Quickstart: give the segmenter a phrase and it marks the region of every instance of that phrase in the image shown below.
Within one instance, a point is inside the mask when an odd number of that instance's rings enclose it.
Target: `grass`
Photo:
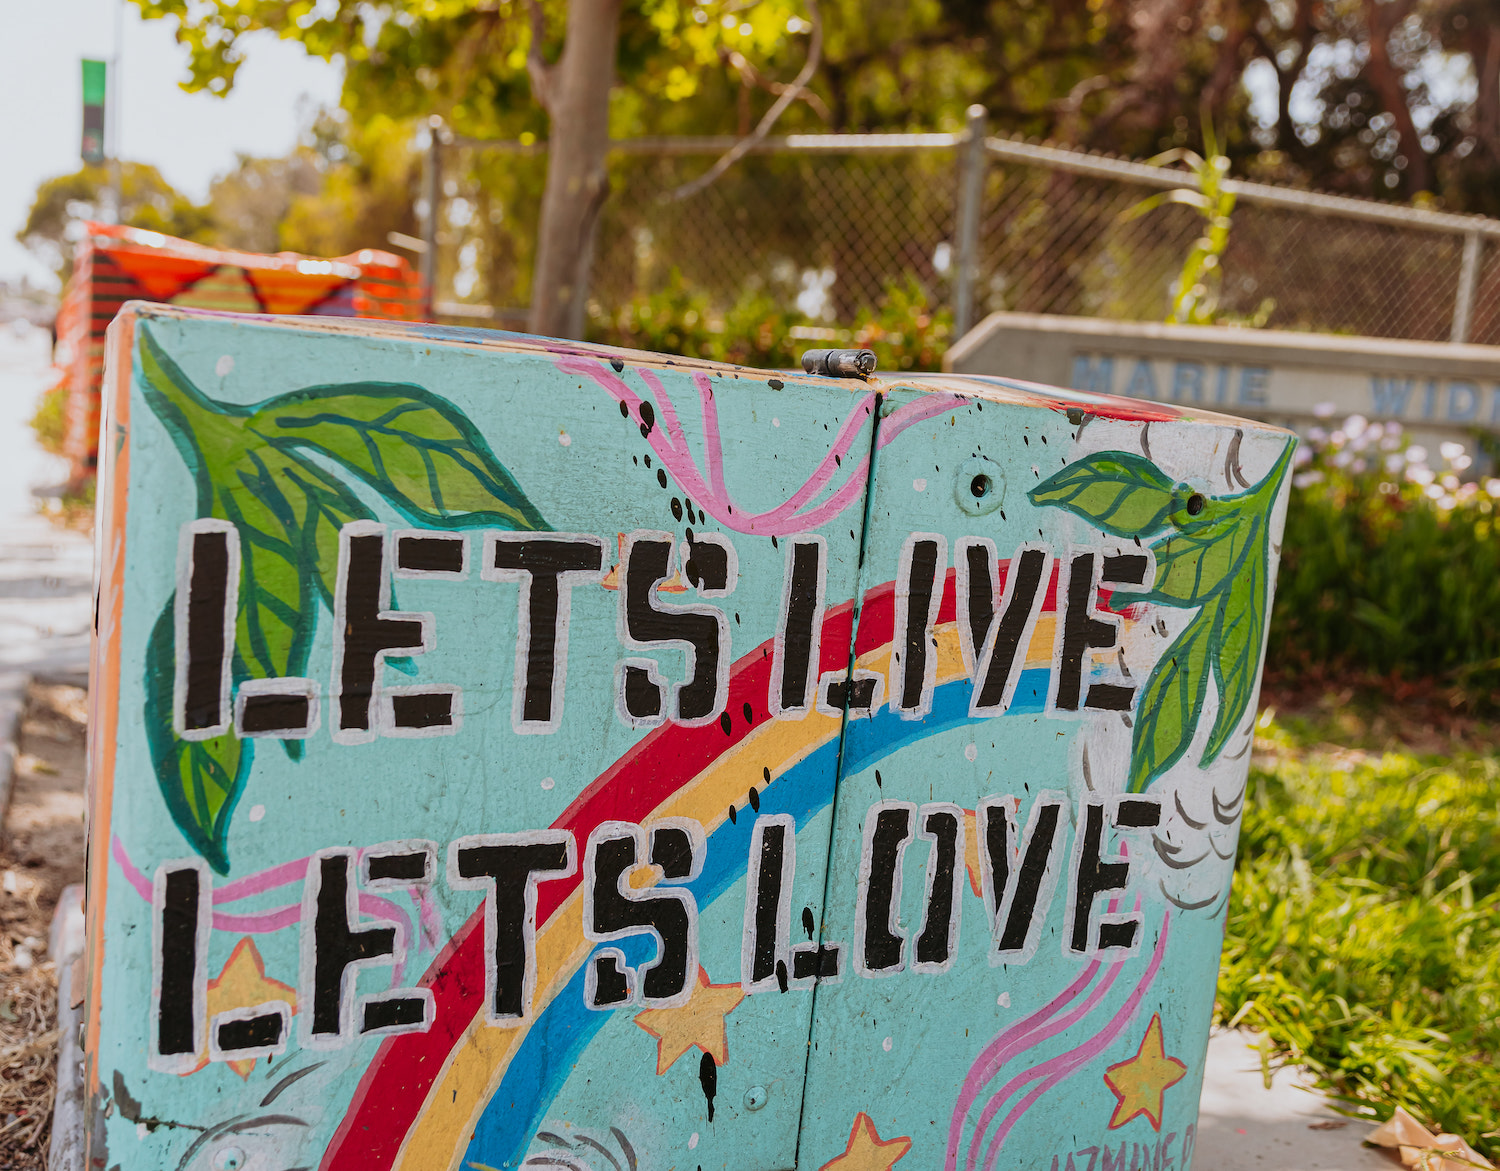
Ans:
[[[1347,706],[1287,720],[1263,713],[1251,773],[1219,987],[1219,1019],[1267,1034],[1268,1061],[1302,1063],[1356,1113],[1385,1119],[1398,1104],[1435,1128],[1461,1135],[1491,1159],[1500,1154],[1500,752],[1482,728],[1469,727],[1444,747],[1429,730],[1410,737],[1427,743],[1408,748],[1385,715],[1373,719]]]

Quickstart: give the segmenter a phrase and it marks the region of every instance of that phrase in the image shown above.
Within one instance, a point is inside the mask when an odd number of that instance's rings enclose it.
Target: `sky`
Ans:
[[[339,68],[306,56],[299,46],[263,33],[244,39],[246,61],[228,98],[183,92],[178,83],[187,77],[186,50],[174,42],[172,21],[141,21],[138,8],[121,0],[0,0],[0,280],[15,280],[25,274],[38,283],[53,283],[52,275],[15,240],[40,181],[78,169],[82,119],[80,59],[110,59],[115,53],[117,15],[123,6],[123,50],[116,88],[120,157],[157,166],[169,182],[195,200],[205,199],[212,178],[232,168],[238,153],[272,157],[289,151],[317,108],[337,103],[341,80]]]

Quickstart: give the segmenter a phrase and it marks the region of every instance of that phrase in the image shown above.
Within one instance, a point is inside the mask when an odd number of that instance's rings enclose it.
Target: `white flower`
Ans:
[[[1465,454],[1465,448],[1463,444],[1451,441],[1444,441],[1439,446],[1439,450],[1442,456],[1446,460],[1451,461]]]
[[[1353,414],[1344,422],[1343,431],[1352,438],[1357,438],[1365,432],[1368,426],[1368,421],[1363,415]]]
[[[1313,413],[1315,417],[1322,419],[1327,419],[1332,417],[1336,411],[1336,405],[1332,402],[1322,402],[1313,406]]]
[[[1302,489],[1323,481],[1325,477],[1324,472],[1317,470],[1296,474],[1293,479],[1294,484],[1297,488]]]
[[[1493,498],[1500,498],[1500,479],[1494,478],[1486,479],[1485,486],[1485,491]]]
[[[1461,472],[1469,468],[1472,464],[1473,460],[1469,455],[1465,454],[1453,458],[1450,462],[1454,470]]]
[[[1384,464],[1387,471],[1393,474],[1399,473],[1402,469],[1404,465],[1404,458],[1398,454],[1394,454],[1386,457]]]
[[[1437,500],[1445,497],[1446,493],[1441,485],[1434,483],[1430,483],[1424,490],[1426,496],[1432,499]]]
[[[1419,445],[1413,445],[1408,447],[1405,454],[1408,462],[1415,464],[1420,464],[1425,463],[1428,457],[1427,449]]]
[[[1408,481],[1422,485],[1431,485],[1435,478],[1434,473],[1424,466],[1417,465],[1406,468],[1406,477]]]

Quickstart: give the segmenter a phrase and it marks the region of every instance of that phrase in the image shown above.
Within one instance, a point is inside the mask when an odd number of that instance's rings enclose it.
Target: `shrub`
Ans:
[[[952,338],[952,315],[948,309],[935,307],[927,290],[913,277],[888,284],[877,304],[858,311],[853,328],[838,329],[806,320],[794,306],[763,291],[748,290],[727,310],[716,311],[705,296],[687,287],[676,269],[663,290],[633,300],[611,316],[596,304],[590,306],[588,341],[769,369],[796,368],[805,349],[832,347],[870,348],[877,353],[879,373],[940,369],[942,356]]]
[[[1462,481],[1473,462],[1461,444],[1442,443],[1437,461],[1423,448],[1407,443],[1397,424],[1372,424],[1355,415],[1331,433],[1315,428],[1300,454],[1288,514],[1268,654],[1269,669],[1294,676],[1344,672],[1441,681],[1481,700],[1500,682],[1500,545],[1497,532],[1500,480]]]
[[[67,382],[61,382],[44,392],[30,421],[30,426],[40,446],[51,455],[62,455],[66,429],[65,415],[67,395]]]

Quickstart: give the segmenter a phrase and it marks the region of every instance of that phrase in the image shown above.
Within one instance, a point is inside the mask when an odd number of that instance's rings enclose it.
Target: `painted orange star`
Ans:
[[[635,1023],[658,1040],[657,1075],[663,1075],[679,1057],[694,1047],[710,1055],[718,1066],[726,1064],[728,1057],[725,1019],[745,997],[740,984],[715,985],[710,983],[706,971],[700,967],[696,984],[688,1002],[679,1008],[645,1009],[635,1015]]]
[[[207,1016],[210,1023],[216,1014],[231,1009],[253,1007],[275,1000],[284,1000],[296,1012],[296,995],[293,987],[265,976],[264,962],[253,940],[247,936],[238,942],[218,976],[207,984]],[[253,1058],[226,1063],[243,1079],[247,1080],[257,1060]],[[209,1064],[206,1046],[195,1069],[189,1072],[196,1072]]]
[[[906,1136],[881,1141],[872,1119],[864,1111],[856,1115],[844,1153],[823,1165],[818,1171],[887,1171],[908,1152],[913,1140]]]
[[[1146,1115],[1155,1130],[1160,1131],[1162,1123],[1163,1097],[1166,1090],[1184,1078],[1188,1070],[1182,1061],[1165,1055],[1160,1015],[1154,1014],[1135,1056],[1108,1068],[1103,1075],[1106,1083],[1119,1101],[1109,1124],[1110,1129],[1118,1128],[1142,1113]]]

